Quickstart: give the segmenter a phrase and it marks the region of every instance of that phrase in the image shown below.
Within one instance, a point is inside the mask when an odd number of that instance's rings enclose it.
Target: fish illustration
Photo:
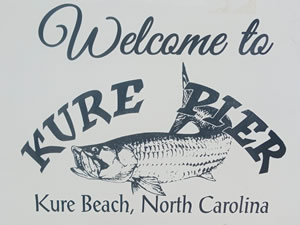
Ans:
[[[76,167],[71,168],[72,172],[79,176],[89,179],[99,180],[118,183],[130,182],[133,193],[141,188],[155,195],[166,195],[160,184],[178,181],[190,178],[197,177],[204,178],[211,181],[215,181],[211,171],[221,165],[228,154],[233,139],[227,134],[222,131],[222,127],[217,127],[203,120],[204,118],[211,117],[216,113],[216,109],[206,106],[204,107],[193,107],[196,114],[192,116],[178,113],[174,123],[168,133],[158,132],[134,134],[114,139],[103,143],[79,147],[73,146],[71,150],[74,156]],[[183,97],[182,104],[185,106],[191,94],[189,90],[184,90],[189,80],[183,63],[182,79],[183,83]],[[189,134],[177,133],[188,123],[192,123],[199,129],[199,133]],[[227,126],[231,126],[231,121],[226,115],[221,121]]]

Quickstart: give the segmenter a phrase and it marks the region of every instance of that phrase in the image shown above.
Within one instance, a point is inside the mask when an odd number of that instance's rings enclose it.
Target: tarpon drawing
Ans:
[[[203,120],[204,118],[211,117],[216,113],[216,109],[206,106],[192,108],[197,113],[193,116],[180,113],[178,114],[173,125],[168,133],[143,133],[130,135],[114,139],[103,143],[79,147],[73,146],[72,150],[74,157],[76,166],[70,169],[77,175],[89,179],[93,179],[119,183],[130,181],[133,193],[141,188],[156,195],[165,195],[165,194],[160,184],[178,181],[185,179],[196,177],[204,178],[211,181],[215,181],[211,172],[221,164],[222,164],[228,153],[233,139],[228,134],[224,133],[221,127],[217,127]],[[191,93],[185,88],[189,81],[184,65],[183,66],[182,78],[183,82],[183,98],[182,103],[184,107],[189,99]],[[178,132],[188,123],[194,124],[200,131],[194,134],[183,134]],[[231,122],[226,115],[221,122],[231,126]]]

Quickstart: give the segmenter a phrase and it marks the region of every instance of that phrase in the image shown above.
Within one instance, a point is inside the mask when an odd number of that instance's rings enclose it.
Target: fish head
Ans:
[[[89,179],[104,180],[114,182],[124,182],[128,181],[131,177],[134,170],[137,164],[137,160],[134,154],[131,149],[125,147],[118,149],[112,148],[108,146],[98,145],[88,146],[80,147],[74,146],[71,148],[74,158],[76,167],[71,168],[71,171],[77,175]]]

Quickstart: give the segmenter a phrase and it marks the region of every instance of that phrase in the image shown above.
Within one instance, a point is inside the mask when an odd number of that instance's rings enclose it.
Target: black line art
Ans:
[[[195,177],[199,177],[211,181],[215,181],[212,171],[222,164],[229,152],[232,141],[232,137],[223,131],[223,127],[217,127],[207,122],[203,119],[211,117],[216,113],[216,109],[208,106],[195,107],[192,109],[197,113],[194,115],[187,115],[179,112],[169,132],[164,133],[160,132],[134,134],[114,139],[103,143],[79,147],[73,146],[72,151],[75,161],[76,167],[71,168],[72,172],[79,176],[89,179],[100,180],[117,183],[130,182],[133,193],[142,188],[151,193],[157,195],[166,195],[161,186],[165,183],[173,182]],[[184,90],[189,81],[184,64],[183,65],[182,73],[183,93],[182,106],[185,106],[191,95],[190,90]],[[188,123],[194,124],[200,131],[193,134],[183,134],[178,132]],[[231,120],[226,116],[221,120],[227,126],[231,126]]]

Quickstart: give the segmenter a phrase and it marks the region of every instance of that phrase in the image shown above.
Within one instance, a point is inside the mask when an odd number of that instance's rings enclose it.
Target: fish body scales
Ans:
[[[133,178],[144,177],[157,177],[161,183],[166,183],[185,179],[202,175],[211,171],[223,162],[227,155],[231,144],[231,137],[226,134],[221,134],[211,138],[205,138],[193,136],[192,137],[186,136],[173,136],[158,138],[148,138],[144,140],[135,142],[130,146],[137,160],[137,165],[132,176]]]

